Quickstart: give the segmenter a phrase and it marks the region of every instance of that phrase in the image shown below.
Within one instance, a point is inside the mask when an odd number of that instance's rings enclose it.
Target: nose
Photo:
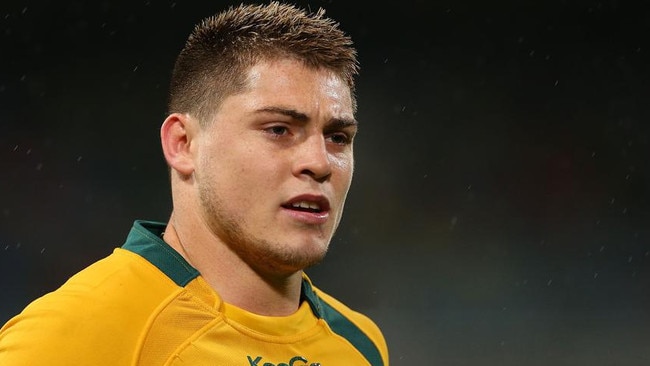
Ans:
[[[332,172],[332,168],[329,154],[324,136],[320,135],[313,135],[302,142],[296,152],[296,158],[294,166],[294,175],[299,176],[308,176],[319,182],[323,182],[329,179]]]

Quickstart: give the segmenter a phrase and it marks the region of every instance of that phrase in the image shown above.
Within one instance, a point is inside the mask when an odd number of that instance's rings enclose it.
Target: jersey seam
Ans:
[[[152,328],[156,321],[164,310],[180,295],[186,290],[183,287],[179,288],[170,295],[156,307],[149,319],[143,328],[139,340],[139,346],[135,355],[134,356],[134,365],[138,365],[141,359],[143,350]]]
[[[324,328],[320,320],[310,329],[295,335],[281,336],[265,334],[240,324],[239,323],[228,318],[224,314],[223,316],[224,322],[231,328],[244,336],[254,338],[261,341],[276,344],[291,344],[317,336],[320,330]],[[283,340],[280,338],[291,338],[291,340]],[[277,339],[267,339],[269,338],[279,338]]]

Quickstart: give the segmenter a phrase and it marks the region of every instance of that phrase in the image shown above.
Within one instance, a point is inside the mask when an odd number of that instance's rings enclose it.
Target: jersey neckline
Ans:
[[[162,235],[166,227],[165,223],[143,220],[135,220],[132,228],[122,248],[137,254],[154,265],[163,273],[180,287],[184,287],[193,280],[200,276],[200,272],[186,261],[181,255],[162,239]],[[330,304],[322,300],[315,291],[308,277],[303,273],[301,297],[309,306],[316,317],[325,321],[333,331],[346,339],[366,357],[371,365],[384,365],[376,346],[360,328]],[[303,302],[299,308],[304,312],[305,307]]]

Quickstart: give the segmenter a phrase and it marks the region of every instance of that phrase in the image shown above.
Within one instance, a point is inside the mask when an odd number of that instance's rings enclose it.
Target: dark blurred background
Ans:
[[[374,318],[385,332],[394,365],[648,365],[650,361],[650,15],[642,1],[443,1],[355,2],[314,0],[297,4],[327,10],[355,40],[363,67],[358,82],[360,132],[356,146],[357,168],[344,219],[325,262],[308,271],[319,286]],[[167,84],[173,61],[195,22],[233,3],[153,1],[2,1],[0,13],[0,323],[7,320],[33,299],[54,289],[74,273],[121,245],[134,219],[166,220],[171,210],[167,175],[158,140],[158,129],[165,116]]]

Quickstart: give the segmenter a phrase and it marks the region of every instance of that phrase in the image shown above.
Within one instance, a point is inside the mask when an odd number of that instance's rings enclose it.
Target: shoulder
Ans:
[[[144,329],[162,301],[179,289],[176,285],[142,257],[122,249],[116,249],[111,255],[95,263],[73,276],[57,290],[34,301],[0,330],[0,365],[26,364],[43,357],[52,358],[51,365],[73,364],[70,360],[83,360],[83,364],[128,364]]]
[[[380,329],[374,321],[364,314],[352,309],[337,299],[314,286],[313,291],[320,300],[323,316],[329,324],[333,331],[340,334],[350,341],[365,354],[373,354],[377,351],[380,355],[384,365],[388,365],[388,351],[385,339]],[[364,337],[368,339],[372,345],[364,341]]]
[[[28,312],[40,309],[60,309],[65,314],[96,316],[102,314],[102,318],[96,318],[94,323],[103,321],[108,322],[114,317],[126,317],[130,318],[149,313],[152,307],[156,306],[173,291],[180,289],[175,283],[148,261],[137,254],[117,247],[111,255],[92,264],[72,277],[57,290],[38,299],[28,306],[24,312]]]

